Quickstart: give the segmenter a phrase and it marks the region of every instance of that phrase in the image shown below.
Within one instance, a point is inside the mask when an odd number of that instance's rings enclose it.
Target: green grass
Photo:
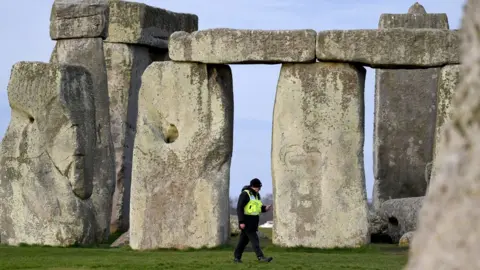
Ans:
[[[223,269],[326,269],[330,270],[343,269],[381,269],[389,270],[402,269],[407,261],[407,249],[398,247],[394,245],[371,245],[357,249],[335,249],[325,250],[302,248],[285,249],[273,246],[268,238],[261,241],[262,247],[266,255],[275,257],[273,261],[267,265],[257,262],[253,252],[249,249],[245,252],[242,265],[232,264],[232,257],[233,249],[238,239],[234,239],[225,247],[208,250],[199,250],[177,251],[172,250],[150,251],[134,251],[128,248],[119,248],[115,249],[102,247],[92,248],[64,248],[29,246],[16,247],[0,246],[0,269],[54,269],[58,270],[77,269]],[[266,235],[271,237],[271,232],[265,230]]]

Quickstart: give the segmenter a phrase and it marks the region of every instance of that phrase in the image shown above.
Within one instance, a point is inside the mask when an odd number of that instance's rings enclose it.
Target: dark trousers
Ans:
[[[240,238],[234,253],[235,258],[241,259],[243,253],[245,249],[249,242],[250,240],[253,249],[257,257],[263,257],[264,255],[261,249],[260,248],[259,238],[256,232],[257,231],[251,231],[241,230]]]

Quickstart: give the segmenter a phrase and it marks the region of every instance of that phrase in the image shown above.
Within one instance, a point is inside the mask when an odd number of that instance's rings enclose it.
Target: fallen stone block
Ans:
[[[84,68],[75,66],[50,64],[37,62],[20,62],[13,66],[8,89],[8,97],[11,109],[11,120],[0,147],[0,244],[17,245],[21,243],[58,246],[67,246],[75,244],[95,244],[95,232],[96,224],[91,196],[93,191],[93,154],[95,143],[95,107],[93,97],[94,91],[91,74]]]
[[[406,233],[400,238],[399,242],[399,246],[402,247],[409,247],[411,242],[412,242],[414,236],[414,232],[412,231]]]
[[[382,216],[372,210],[369,210],[368,216],[369,228],[369,233],[371,237],[371,242],[391,242],[391,239],[387,239],[390,241],[388,241],[382,239],[386,239],[388,228],[388,221]]]
[[[286,64],[282,65],[275,101],[272,136],[272,171],[275,201],[273,244],[288,247],[303,246],[317,248],[358,247],[369,243],[369,227],[363,163],[364,119],[363,94],[366,69],[347,64],[331,63],[312,63],[308,64]]]
[[[171,34],[169,42],[169,52],[170,58],[174,61],[179,61],[209,63],[215,64],[219,63],[226,64],[251,64],[256,63],[263,64],[289,62],[315,62],[315,42],[316,32],[313,30],[277,30],[273,31],[253,30],[239,30],[233,29],[219,28],[187,33],[182,31]]]
[[[110,233],[114,233],[118,231],[125,232],[129,227],[130,190],[131,184],[131,174],[134,140],[136,131],[138,107],[138,95],[141,84],[141,76],[145,70],[152,62],[149,47],[117,43],[104,43],[104,50],[108,81],[108,89],[110,109],[110,120],[111,134],[115,151],[116,186],[113,196],[112,213],[110,225]]]
[[[404,269],[415,270],[462,269],[480,269],[480,195],[480,138],[479,134],[480,118],[479,114],[480,100],[480,30],[480,2],[475,0],[467,0],[463,9],[464,14],[462,20],[461,72],[460,81],[452,102],[452,113],[449,121],[444,124],[441,141],[436,159],[436,171],[421,209],[418,226],[410,248],[408,264]]]
[[[418,29],[392,28],[391,29],[355,30],[337,30],[323,31],[318,33],[316,46],[316,56],[319,61],[350,62],[357,63],[376,68],[400,68],[423,67],[439,67],[451,64],[459,64],[459,45],[460,41],[458,31],[454,30],[430,29]]]
[[[112,207],[112,198],[115,187],[115,166],[114,151],[110,127],[109,100],[106,67],[103,48],[103,42],[101,38],[86,38],[84,39],[67,39],[57,41],[56,45],[52,54],[51,61],[53,63],[76,65],[84,67],[92,74],[92,78],[94,90],[95,114],[96,129],[97,139],[95,149],[93,185],[93,190],[92,199],[95,209],[97,224],[97,235],[99,243],[108,239],[110,222]]]
[[[138,44],[161,48],[167,48],[169,36],[176,31],[181,31],[192,32],[198,30],[198,15],[183,13],[178,13],[140,3],[123,1],[110,1],[109,24],[107,42],[116,43]]]
[[[125,246],[129,246],[129,240],[130,236],[129,231],[126,231],[110,245],[110,247],[115,248],[117,248]]]
[[[211,65],[169,62],[154,62],[147,68],[142,77],[142,85],[139,93],[137,130],[133,155],[132,182],[130,212],[130,244],[133,249],[140,250],[162,248],[213,247],[225,244],[229,238],[229,179],[233,140],[233,90],[231,69],[225,65]]]
[[[383,216],[388,222],[388,229],[387,233],[391,238],[394,243],[399,243],[400,238],[406,233],[410,231],[415,231],[416,229],[418,217],[418,213],[421,209],[424,198],[423,196],[421,197],[417,197],[397,199],[388,200],[383,203],[378,213]]]
[[[55,0],[52,8],[50,22],[50,36],[52,40],[77,38],[100,37],[104,38],[107,36],[109,7],[108,6],[108,0]]]

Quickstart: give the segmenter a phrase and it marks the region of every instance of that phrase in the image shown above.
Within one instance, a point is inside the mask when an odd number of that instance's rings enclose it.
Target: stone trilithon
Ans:
[[[366,196],[363,159],[364,125],[364,109],[363,100],[365,69],[348,64],[334,63],[316,63],[314,64],[284,64],[281,70],[276,95],[273,119],[272,156],[272,166],[275,208],[275,221],[273,243],[283,246],[302,246],[322,248],[343,247],[356,247],[368,243],[368,229]]]

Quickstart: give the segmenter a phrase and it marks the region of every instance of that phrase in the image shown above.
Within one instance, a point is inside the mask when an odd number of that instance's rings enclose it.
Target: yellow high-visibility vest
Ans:
[[[262,203],[257,196],[254,196],[247,190],[244,191],[249,195],[250,199],[249,201],[244,208],[244,214],[247,215],[257,216],[258,215],[261,213]]]

